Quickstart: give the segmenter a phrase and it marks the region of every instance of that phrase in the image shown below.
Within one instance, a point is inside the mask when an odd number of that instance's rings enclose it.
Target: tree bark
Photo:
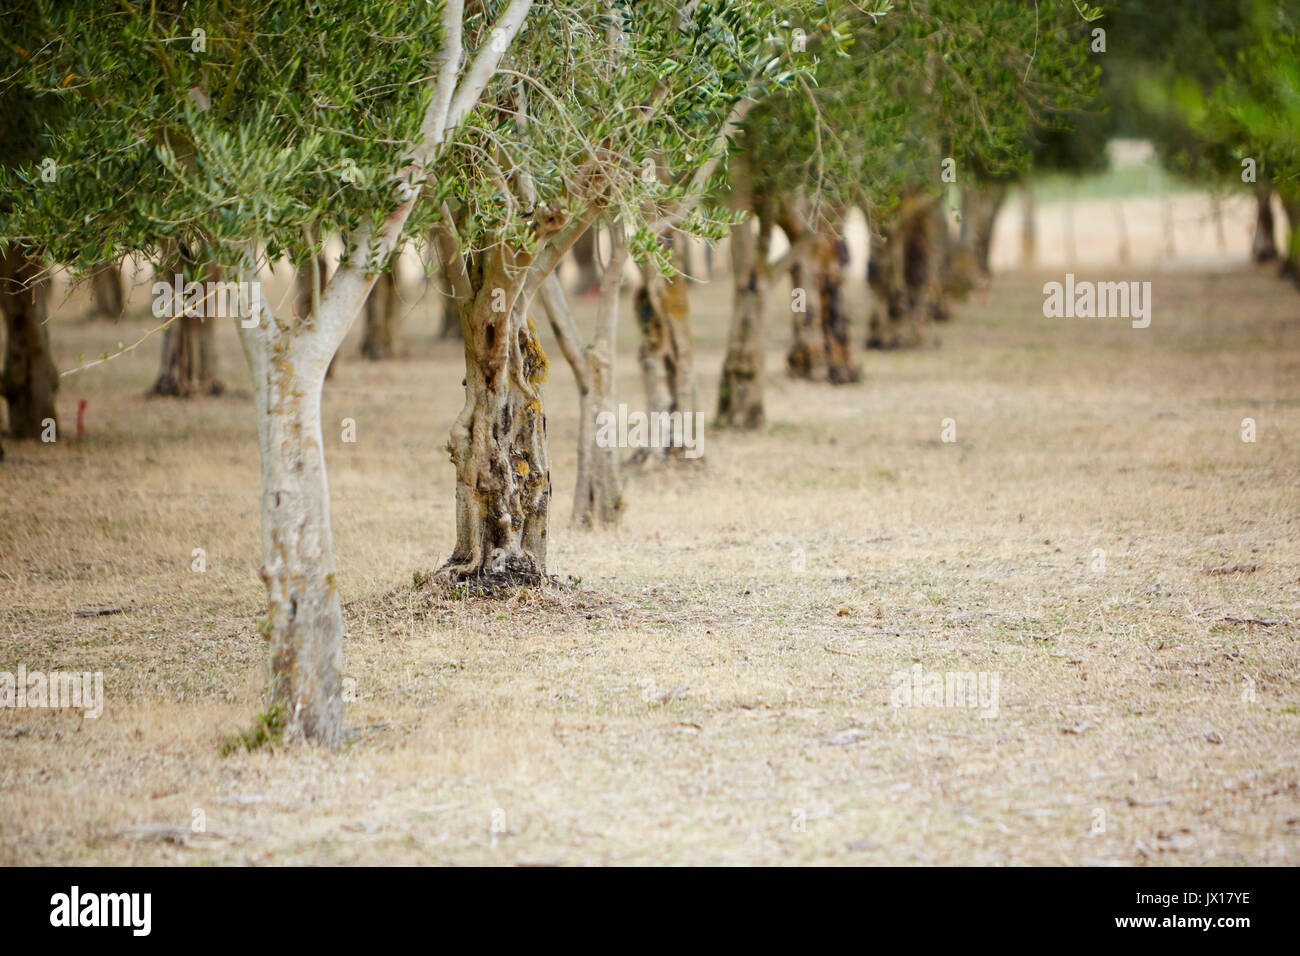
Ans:
[[[104,319],[115,321],[120,319],[124,310],[124,284],[119,261],[101,263],[92,268],[89,274],[92,304],[91,319]]]
[[[340,741],[343,710],[341,688],[343,621],[336,585],[328,491],[324,462],[320,399],[326,370],[337,344],[314,334],[314,323],[300,322],[283,325],[267,315],[255,328],[239,328],[253,384],[261,456],[263,564],[260,573],[268,592],[267,631],[271,646],[270,703],[278,712],[284,737],[334,746]]]
[[[311,317],[319,302],[320,296],[326,289],[328,282],[328,264],[324,255],[317,255],[312,259],[295,269],[295,295],[294,314],[300,321]],[[340,355],[336,353],[332,358],[325,373],[326,380],[331,379]],[[316,235],[313,231],[313,242]]]
[[[469,278],[470,296],[459,301],[466,363],[466,402],[452,429],[448,448],[456,471],[456,542],[452,555],[439,573],[444,579],[490,589],[503,585],[536,585],[546,576],[547,538],[551,485],[541,387],[547,376],[547,360],[521,295],[521,264],[504,262],[506,253],[494,249],[474,257]]]
[[[1275,234],[1275,225],[1272,204],[1273,188],[1270,180],[1264,178],[1257,181],[1255,185],[1255,195],[1257,207],[1256,223],[1252,246],[1252,257],[1256,263],[1264,263],[1278,260],[1279,254]]]
[[[768,258],[770,249],[772,226],[771,218],[760,210],[730,228],[733,287],[733,311],[719,389],[716,426],[756,430],[765,424],[763,393],[765,370],[766,315],[772,279]]]
[[[684,240],[670,232],[666,238],[677,273],[668,279],[649,262],[642,266],[644,284],[636,293],[635,306],[641,337],[638,355],[646,397],[646,413],[680,414],[680,418],[664,419],[675,423],[695,414],[698,404],[686,277],[684,273]],[[671,457],[684,457],[685,435],[671,434],[662,446],[639,449],[629,463],[642,464]]]
[[[398,298],[398,286],[395,260],[387,270],[380,275],[372,288],[366,303],[364,333],[361,349],[362,356],[373,361],[394,357],[400,306]]]
[[[819,234],[814,247],[815,259],[819,268],[819,287],[821,323],[824,340],[828,380],[833,384],[848,384],[860,381],[861,373],[852,360],[849,319],[844,309],[842,292],[844,267],[849,261],[848,245],[837,235]]]
[[[0,251],[0,309],[4,314],[6,330],[6,346],[3,373],[0,380],[4,397],[8,405],[10,434],[17,439],[41,439],[46,420],[53,420],[57,439],[58,422],[56,396],[59,386],[59,375],[51,354],[47,322],[47,313],[50,282],[35,251],[11,242]]]
[[[219,395],[224,393],[225,387],[218,374],[218,360],[215,341],[216,319],[199,316],[186,309],[184,314],[174,319],[164,330],[159,375],[148,394],[159,396],[189,398],[201,395]],[[200,267],[182,250],[173,255],[171,268],[163,270],[161,280],[170,282],[175,273],[181,273],[183,284],[190,281],[217,282],[222,280],[222,272],[211,265]],[[173,308],[180,308],[182,303],[174,303]],[[205,309],[210,301],[205,299]]]

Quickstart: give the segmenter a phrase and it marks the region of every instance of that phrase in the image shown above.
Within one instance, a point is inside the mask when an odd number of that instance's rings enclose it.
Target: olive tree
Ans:
[[[491,3],[331,0],[310,4],[268,1],[249,8],[208,0],[173,5],[37,0],[28,9],[4,14],[6,88],[18,87],[53,107],[44,115],[38,151],[62,170],[56,184],[42,184],[36,163],[6,172],[0,185],[13,199],[0,220],[0,236],[40,244],[54,260],[83,268],[136,251],[157,256],[169,242],[201,243],[215,266],[231,271],[247,290],[234,317],[251,374],[262,464],[262,577],[267,589],[271,670],[270,703],[287,736],[333,745],[340,739],[343,624],[333,558],[319,400],[326,371],[383,266],[409,231],[428,228],[437,203],[462,181],[448,153],[533,8],[531,0]],[[343,257],[305,316],[281,313],[260,294],[259,270],[286,253],[294,263],[309,263],[331,232],[347,237]]]

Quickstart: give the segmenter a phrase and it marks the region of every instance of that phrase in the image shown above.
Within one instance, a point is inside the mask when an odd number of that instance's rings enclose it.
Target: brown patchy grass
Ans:
[[[865,356],[866,382],[853,388],[791,382],[780,376],[785,323],[773,318],[768,430],[758,435],[708,433],[703,466],[633,476],[623,528],[586,534],[567,526],[576,434],[574,385],[557,356],[547,397],[555,484],[550,569],[579,583],[501,600],[464,600],[411,587],[412,573],[437,566],[451,549],[453,475],[441,445],[460,403],[460,347],[434,341],[428,301],[407,318],[405,358],[377,365],[357,359],[355,338],[325,396],[326,421],[357,420],[357,444],[326,434],[340,578],[346,604],[350,743],[339,753],[273,748],[221,758],[220,740],[252,725],[264,673],[254,423],[234,334],[222,332],[229,397],[188,402],[146,400],[157,344],[64,382],[65,435],[86,398],[89,436],[48,446],[8,443],[0,484],[0,668],[103,670],[107,704],[99,721],[51,711],[0,711],[0,863],[508,863],[1297,864],[1300,854],[1300,295],[1263,272],[1157,274],[1152,328],[1135,332],[1122,320],[1044,320],[1040,275],[1007,275],[942,331],[941,349]],[[988,721],[965,709],[890,707],[892,675],[920,662],[926,671],[994,671],[1002,678],[1000,713]],[[80,292],[56,314],[53,335],[63,368],[145,330],[144,288],[127,326],[85,325]],[[701,395],[711,409],[728,306],[726,282],[692,292],[699,323]],[[620,396],[640,407],[630,332],[624,334]],[[77,608],[120,605],[121,615],[79,619]],[[1242,418],[1257,420],[1258,442],[1240,441]],[[941,419],[952,417],[958,442],[940,442]],[[207,550],[207,572],[190,572],[195,547]],[[205,811],[207,833],[188,833],[195,808]]]

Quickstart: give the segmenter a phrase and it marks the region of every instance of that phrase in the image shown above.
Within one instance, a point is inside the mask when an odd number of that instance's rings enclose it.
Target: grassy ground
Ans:
[[[356,419],[356,444],[326,434],[345,621],[351,743],[339,753],[269,749],[222,758],[219,742],[252,723],[263,678],[255,428],[247,392],[187,403],[143,398],[155,370],[156,344],[65,382],[61,400],[68,436],[79,399],[87,400],[87,438],[9,446],[0,474],[0,668],[103,670],[106,701],[101,719],[41,710],[0,710],[0,863],[517,863],[1300,864],[1300,296],[1267,273],[1156,275],[1152,327],[1133,331],[1125,320],[1047,320],[1041,315],[1043,275],[1009,274],[941,331],[940,349],[865,356],[866,383],[836,389],[780,376],[784,323],[773,321],[768,429],[760,435],[707,434],[702,465],[633,477],[628,518],[619,532],[582,533],[567,526],[574,462],[576,392],[556,350],[548,399],[555,486],[550,567],[578,587],[499,602],[455,601],[412,589],[412,574],[442,561],[452,546],[452,471],[441,445],[460,402],[459,347],[434,341],[426,302],[408,320],[405,358],[377,365],[347,355],[325,396],[327,422]],[[890,706],[899,674],[919,664],[926,675],[973,671],[1000,682],[996,717],[966,706]],[[63,368],[143,332],[147,324],[85,325],[79,293],[60,307],[52,333]],[[702,395],[712,407],[729,302],[724,282],[696,291]],[[642,404],[629,340],[624,342],[619,389],[634,410]],[[246,387],[233,334],[221,330],[227,381]],[[75,611],[102,605],[125,613],[82,619]],[[1241,441],[1242,419],[1255,419],[1258,441]],[[194,548],[206,551],[206,572],[191,571]],[[957,441],[940,440],[950,417]]]

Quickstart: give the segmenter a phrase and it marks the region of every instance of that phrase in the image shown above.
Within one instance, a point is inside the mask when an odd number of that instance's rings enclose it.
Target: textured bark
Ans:
[[[522,271],[517,263],[508,269],[497,251],[475,257],[470,276],[471,298],[460,302],[466,362],[466,402],[451,431],[449,450],[456,469],[456,543],[452,555],[439,573],[444,579],[491,588],[500,584],[538,584],[546,575],[547,531],[551,486],[541,387],[547,376],[547,362],[514,275]],[[508,311],[494,312],[494,289],[505,289]]]
[[[1261,179],[1255,184],[1256,212],[1256,223],[1252,246],[1252,257],[1256,263],[1264,263],[1278,260],[1279,254],[1275,234],[1275,224],[1272,203],[1273,189],[1270,179]]]
[[[693,347],[689,318],[688,280],[684,274],[684,241],[671,232],[665,241],[670,244],[673,261],[679,271],[668,279],[649,262],[642,266],[644,284],[635,295],[635,308],[641,339],[638,355],[646,398],[646,413],[681,414],[681,418],[695,414],[698,404]],[[630,461],[636,464],[644,464],[669,457],[684,457],[684,436],[668,436],[666,447],[640,448]]]
[[[390,268],[381,274],[372,288],[365,307],[365,320],[363,340],[361,347],[362,356],[371,360],[390,358],[395,354],[395,348],[400,308],[395,262]]]
[[[124,308],[124,283],[119,262],[102,262],[91,269],[89,277],[92,305],[90,319],[105,319],[115,322],[121,318]]]
[[[593,227],[582,234],[573,245],[572,254],[578,269],[578,275],[573,288],[576,294],[583,296],[597,295],[601,287],[601,276],[597,262],[597,230]]]
[[[216,319],[199,317],[187,311],[167,326],[163,334],[159,376],[148,393],[152,395],[186,398],[204,395],[220,395],[226,390],[218,374],[218,361],[215,340]],[[170,267],[161,271],[160,279],[171,282],[174,273],[181,272],[184,281],[218,282],[223,278],[220,270],[210,266],[201,267],[183,250],[171,258]]]
[[[791,303],[792,342],[787,354],[786,362],[788,375],[793,378],[810,380],[818,377],[824,372],[826,365],[826,341],[818,320],[818,297],[816,293],[815,269],[808,260],[809,256],[805,254],[792,257],[790,269],[792,291],[802,295],[802,309],[796,309],[793,295]]]
[[[249,364],[257,412],[262,471],[262,517],[263,563],[260,573],[268,593],[267,632],[271,647],[270,703],[279,713],[285,739],[303,739],[333,747],[340,741],[343,709],[341,691],[343,623],[335,579],[328,488],[324,466],[320,395],[333,347],[311,333],[312,323],[295,323],[282,328],[275,321],[264,321],[254,328],[240,331]]]
[[[772,227],[771,221],[766,215],[754,215],[732,226],[730,232],[733,281],[733,311],[719,389],[716,423],[718,427],[753,429],[763,427],[765,420],[763,397],[767,308],[772,278],[768,260]]]
[[[50,282],[44,272],[39,258],[32,250],[10,243],[0,250],[0,308],[3,312],[6,330],[6,344],[3,373],[0,377],[0,386],[8,406],[10,435],[18,439],[41,439],[45,420],[54,419],[57,434],[56,394],[59,386],[59,376],[51,354],[46,320]]]
[[[843,279],[844,267],[849,261],[848,246],[842,239],[835,235],[819,234],[814,247],[814,257],[819,269],[819,290],[821,324],[824,340],[828,380],[833,384],[847,384],[860,381],[861,373],[852,360],[849,319],[843,305]]]

